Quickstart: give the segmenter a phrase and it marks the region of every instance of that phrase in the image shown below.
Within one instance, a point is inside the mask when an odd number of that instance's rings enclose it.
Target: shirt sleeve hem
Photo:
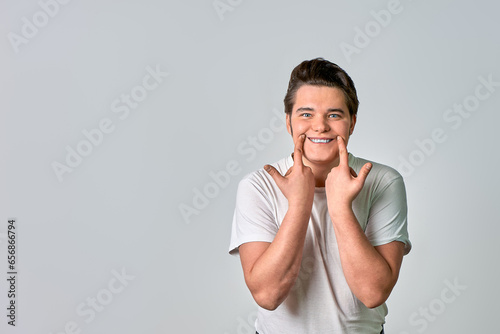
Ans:
[[[407,255],[410,251],[412,249],[412,245],[410,241],[406,238],[401,237],[397,238],[398,237],[390,239],[389,239],[373,242],[371,242],[373,247],[384,245],[394,241],[398,241],[403,243],[405,246],[403,255]]]
[[[267,242],[271,243],[274,239],[274,235],[248,235],[233,242],[232,242],[229,248],[229,253],[230,255],[239,256],[239,251],[238,249],[242,244],[250,242]]]

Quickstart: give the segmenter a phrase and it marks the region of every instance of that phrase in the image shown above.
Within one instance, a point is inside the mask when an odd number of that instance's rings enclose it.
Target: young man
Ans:
[[[259,334],[299,334],[314,333],[375,334],[382,333],[387,312],[386,301],[397,281],[403,257],[411,248],[407,230],[407,208],[404,182],[399,173],[392,168],[356,157],[348,152],[346,148],[357,121],[358,100],[353,82],[346,72],[331,62],[318,58],[300,63],[292,72],[285,101],[286,123],[295,145],[293,154],[244,177],[239,184],[229,254],[239,254],[246,283],[259,308],[255,327]]]

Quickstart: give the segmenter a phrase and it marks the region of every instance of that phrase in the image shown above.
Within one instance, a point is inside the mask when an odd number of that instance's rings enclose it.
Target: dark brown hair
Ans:
[[[315,59],[303,61],[302,63],[295,67],[291,74],[289,83],[286,95],[284,99],[285,113],[290,114],[294,106],[296,93],[299,88],[304,85],[311,85],[333,87],[341,89],[345,97],[345,101],[350,113],[351,117],[357,114],[359,103],[355,87],[353,81],[345,71],[337,65],[322,58],[315,58]]]

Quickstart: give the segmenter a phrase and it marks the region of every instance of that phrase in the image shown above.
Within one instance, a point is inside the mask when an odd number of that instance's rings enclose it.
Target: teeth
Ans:
[[[331,139],[310,139],[312,142],[317,143],[327,143],[333,140]]]

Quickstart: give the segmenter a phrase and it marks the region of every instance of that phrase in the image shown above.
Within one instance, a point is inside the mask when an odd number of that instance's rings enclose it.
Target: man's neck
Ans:
[[[303,158],[303,162],[305,166],[309,166],[311,168],[314,175],[315,181],[315,187],[325,187],[325,182],[329,172],[330,172],[332,168],[338,166],[339,162],[338,158],[337,160],[336,160],[332,163],[319,164],[310,162]]]

